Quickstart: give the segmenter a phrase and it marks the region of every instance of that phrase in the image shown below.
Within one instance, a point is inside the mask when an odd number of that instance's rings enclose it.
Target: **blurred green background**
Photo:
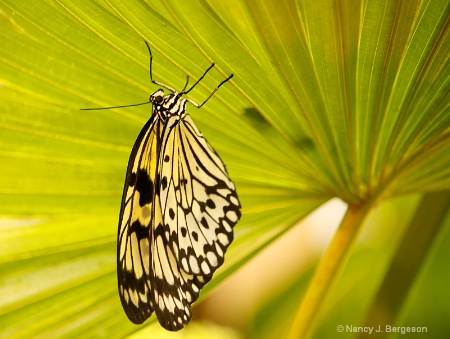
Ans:
[[[385,338],[442,338],[450,332],[449,210],[450,202],[450,56],[449,3],[441,0],[419,1],[291,1],[190,1],[48,0],[34,1],[0,0],[0,337],[50,337],[273,338]],[[152,112],[149,106],[99,111],[79,111],[80,108],[114,106],[145,102],[156,87],[149,82],[149,58],[144,39],[152,46],[154,79],[181,90],[187,75],[196,80],[213,61],[217,65],[188,97],[199,103],[230,73],[235,75],[201,110],[189,106],[189,113],[225,163],[237,187],[243,214],[224,264],[202,292],[191,325],[176,334],[161,329],[154,315],[142,327],[131,324],[120,307],[115,270],[117,222],[126,166],[134,140]],[[337,326],[385,326],[426,327],[428,333],[381,333],[368,335],[347,330],[339,333]]]

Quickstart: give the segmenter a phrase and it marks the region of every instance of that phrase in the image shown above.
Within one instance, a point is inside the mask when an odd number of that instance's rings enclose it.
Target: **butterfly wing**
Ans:
[[[241,216],[240,205],[233,182],[229,179],[225,166],[187,114],[184,118],[173,116],[163,123],[157,114],[153,114],[139,135],[133,148],[128,166],[120,215],[118,242],[118,274],[119,292],[124,310],[131,321],[137,324],[144,322],[154,310],[161,325],[168,330],[175,331],[181,329],[192,317],[190,306],[198,298],[201,288],[210,281],[215,270],[223,263],[225,251],[233,240],[233,228]]]
[[[128,318],[134,323],[139,324],[145,321],[153,312],[154,306],[151,298],[152,284],[150,262],[153,232],[150,230],[154,222],[154,200],[157,177],[157,168],[162,136],[162,124],[157,114],[153,114],[151,118],[142,129],[134,145],[128,165],[120,213],[118,239],[118,260],[117,267],[119,291],[121,301]]]
[[[156,226],[154,234],[155,243],[153,263],[155,269],[154,296],[155,311],[161,324],[167,329],[178,330],[191,319],[190,305],[198,298],[200,290],[211,278],[215,270],[223,263],[225,251],[233,239],[233,228],[240,217],[240,205],[233,182],[229,179],[226,169],[219,157],[207,142],[188,115],[183,118],[171,117],[167,122],[163,138],[164,142],[160,159],[160,183],[157,195],[161,210],[161,224]]]
[[[233,228],[240,218],[240,205],[234,184],[230,179],[223,163],[217,154],[203,136],[190,117],[186,115],[181,121],[168,131],[167,143],[163,149],[162,164],[162,183],[167,177],[167,184],[161,186],[161,196],[163,216],[166,228],[166,237],[179,264],[186,273],[205,276],[211,275],[223,262],[225,251],[233,239]]]
[[[158,223],[154,229],[153,240],[154,238],[154,245],[152,253],[152,296],[155,312],[161,325],[168,330],[175,331],[179,330],[185,326],[190,320],[192,316],[190,306],[198,297],[200,290],[211,278],[211,276],[205,278],[185,273],[180,267],[165,236],[164,231],[163,223]],[[160,205],[160,198],[156,194],[155,206]],[[164,216],[155,215],[155,220],[163,220]],[[163,211],[160,206],[154,211]]]

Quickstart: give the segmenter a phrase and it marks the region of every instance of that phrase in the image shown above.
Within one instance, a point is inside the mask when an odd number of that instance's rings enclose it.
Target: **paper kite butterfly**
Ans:
[[[233,228],[240,218],[240,205],[234,184],[229,177],[223,162],[198,129],[186,111],[187,102],[200,109],[220,87],[234,76],[232,75],[220,83],[201,105],[182,97],[191,91],[204,77],[214,64],[187,90],[189,76],[182,91],[178,92],[170,87],[152,79],[152,55],[150,47],[146,42],[150,57],[150,81],[170,92],[166,94],[161,88],[150,95],[149,101],[153,106],[153,113],[137,138],[132,150],[127,169],[119,220],[117,269],[119,293],[123,307],[129,319],[136,324],[143,323],[154,311],[162,327],[175,332],[183,327],[191,320],[191,305],[196,301],[203,286],[210,281],[215,271],[224,261],[224,255],[233,238]]]

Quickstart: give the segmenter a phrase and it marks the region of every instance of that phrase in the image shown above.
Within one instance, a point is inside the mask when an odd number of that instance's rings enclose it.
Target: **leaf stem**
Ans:
[[[367,202],[363,205],[350,205],[338,229],[317,268],[304,296],[293,322],[287,337],[289,339],[307,338],[308,334],[311,330],[318,314],[321,306],[328,294],[333,283],[345,264],[347,256],[358,233],[373,203]]]

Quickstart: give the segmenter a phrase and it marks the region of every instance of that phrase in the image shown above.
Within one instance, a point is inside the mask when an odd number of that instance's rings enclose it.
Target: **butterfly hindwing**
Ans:
[[[167,329],[176,330],[184,326],[191,318],[190,305],[198,298],[200,290],[211,278],[213,273],[223,262],[223,256],[232,239],[232,228],[240,216],[238,199],[232,200],[237,204],[229,209],[230,203],[224,203],[224,194],[228,197],[236,196],[234,185],[229,179],[226,171],[220,159],[203,137],[193,123],[190,117],[186,115],[183,119],[172,117],[167,121],[163,138],[164,142],[160,159],[160,180],[159,193],[156,194],[157,204],[161,204],[161,209],[163,224],[156,225],[154,236],[155,241],[153,262],[155,274],[154,293],[155,311],[162,325]],[[209,172],[204,169],[205,164],[198,163],[199,159],[194,156],[194,151],[209,164]],[[215,212],[211,204],[207,199],[213,199],[217,202],[219,211]],[[226,217],[227,211],[234,211],[233,221],[229,220],[230,213]]]
[[[165,140],[167,140],[162,158],[162,178],[167,178],[167,185],[161,187],[161,197],[165,226],[166,239],[170,245],[178,263],[185,273],[204,276],[212,275],[223,262],[225,252],[233,238],[232,228],[240,218],[240,205],[238,201],[234,184],[229,178],[226,169],[219,157],[196,127],[190,116],[186,115],[178,124],[165,132]]]
[[[198,297],[200,290],[211,278],[205,279],[185,273],[179,266],[166,238],[161,224],[156,226],[154,234],[154,245],[152,267],[154,274],[152,296],[155,307],[155,312],[161,325],[165,328],[172,331],[180,329],[189,322],[192,316],[190,306]],[[156,204],[159,204],[159,197],[156,195]]]

